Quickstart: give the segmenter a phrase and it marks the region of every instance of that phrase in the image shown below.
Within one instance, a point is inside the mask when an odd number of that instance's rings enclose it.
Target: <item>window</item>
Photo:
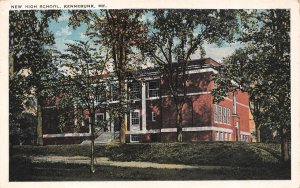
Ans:
[[[76,116],[74,120],[74,125],[77,125],[78,124],[78,120]]]
[[[158,97],[159,95],[159,82],[158,80],[156,81],[152,81],[148,82],[148,97]]]
[[[104,120],[104,114],[102,113],[96,113],[95,116],[95,120],[96,122],[100,122]]]
[[[129,98],[132,99],[140,99],[141,97],[141,90],[140,83],[138,82],[133,82],[129,84]]]
[[[241,134],[240,136],[240,140],[243,141],[244,141],[244,135]]]
[[[230,109],[225,107],[224,107],[214,104],[214,122],[217,123],[222,123],[230,125]]]
[[[139,125],[140,123],[139,111],[132,111],[131,114],[131,125]]]
[[[220,141],[223,141],[223,132],[220,132]]]
[[[218,121],[221,122],[222,122],[222,106],[218,106]]]
[[[224,140],[227,141],[227,135],[229,134],[225,133],[224,134]]]
[[[219,139],[219,132],[217,130],[215,133],[215,140],[218,141]]]
[[[111,85],[111,101],[117,101],[119,98],[118,87],[115,85]]]
[[[218,105],[214,105],[214,122],[218,122],[218,113],[217,108],[218,110]]]
[[[240,140],[246,142],[248,142],[248,137],[249,139],[248,135],[242,135],[241,133],[240,138]]]
[[[226,109],[227,108],[223,107],[223,121],[222,121],[225,125],[227,122],[227,114]]]
[[[90,123],[89,118],[84,118],[84,120],[82,122],[82,126],[89,126],[89,121]]]
[[[228,107],[226,111],[227,111],[227,118],[226,123],[230,125],[230,109]]]
[[[156,120],[156,116],[157,116],[155,112],[152,112],[152,122],[155,122]]]
[[[132,142],[139,142],[139,135],[135,134],[131,134],[133,135],[130,135],[131,141]]]
[[[231,141],[231,133],[228,133],[228,141]]]
[[[98,103],[104,102],[105,100],[106,99],[102,96],[98,95],[95,97],[95,102]]]

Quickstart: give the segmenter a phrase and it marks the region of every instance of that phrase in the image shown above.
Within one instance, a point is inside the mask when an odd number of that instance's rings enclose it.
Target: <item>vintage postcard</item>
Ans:
[[[159,0],[150,2],[130,0],[125,2],[117,1],[57,1],[45,2],[33,1],[0,1],[2,26],[1,33],[2,48],[0,73],[2,82],[1,96],[2,111],[1,120],[1,134],[3,142],[1,149],[1,176],[0,187],[31,187],[43,183],[46,187],[69,186],[108,186],[164,186],[181,187],[185,186],[248,187],[299,187],[300,168],[299,153],[299,86],[300,8],[298,1],[218,1],[210,2],[190,0],[186,1],[166,2]]]

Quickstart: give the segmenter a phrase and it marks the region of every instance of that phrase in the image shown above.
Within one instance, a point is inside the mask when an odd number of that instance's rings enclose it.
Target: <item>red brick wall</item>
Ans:
[[[161,142],[177,142],[177,133],[175,132],[165,132],[161,133]]]
[[[187,82],[187,89],[188,93],[206,92],[207,91],[210,89],[211,75],[211,73],[203,73],[199,74],[193,74],[189,75],[189,78]]]
[[[212,100],[212,96],[208,94],[204,94],[206,95],[201,95],[191,96],[191,98],[193,102],[193,124],[189,126],[191,127],[195,127],[210,126],[211,124],[211,116],[212,110],[211,106]]]
[[[183,132],[183,140],[186,142],[190,142],[207,141],[212,141],[212,131],[207,131],[195,132],[189,131],[191,132]]]
[[[225,128],[233,130],[232,137],[233,141],[235,137],[235,127],[232,116],[230,120],[231,126],[223,123],[214,123],[214,109],[213,98],[211,94],[207,93],[214,88],[214,84],[212,80],[212,73],[202,73],[190,74],[187,83],[188,88],[188,93],[192,93],[196,94],[188,97],[189,101],[184,104],[182,111],[183,122],[183,127],[198,127],[215,126],[221,128]],[[168,83],[164,80],[160,80],[161,84],[160,89],[160,94],[162,98],[150,100],[146,100],[146,129],[176,128],[176,108],[172,96],[165,97],[171,94],[168,88]],[[245,93],[237,92],[236,96],[237,102],[237,111],[240,130],[241,131],[249,132],[249,108],[244,106],[248,106],[248,95]],[[177,133],[164,133],[148,134],[140,135],[140,141],[143,142],[157,141],[168,142],[175,142],[177,138]],[[204,131],[194,132],[183,132],[183,139],[186,141],[210,141],[214,139],[214,131]],[[232,94],[231,92],[226,99],[217,104],[230,109],[230,115],[233,111]],[[142,130],[142,101],[135,101],[130,107],[131,110],[140,110],[140,130]],[[54,129],[55,126],[49,125],[49,115],[45,115],[44,124],[44,129],[52,133],[56,133]],[[127,115],[127,130],[130,131],[130,112]],[[210,64],[217,66],[220,65],[211,59],[205,60]],[[156,112],[156,121],[152,121],[152,112]],[[130,141],[130,135],[127,135],[125,140]],[[100,109],[97,112],[105,113],[104,109]],[[110,104],[117,108],[118,108],[118,104]],[[148,92],[146,86],[146,97]],[[57,99],[55,102],[52,103],[57,103]]]

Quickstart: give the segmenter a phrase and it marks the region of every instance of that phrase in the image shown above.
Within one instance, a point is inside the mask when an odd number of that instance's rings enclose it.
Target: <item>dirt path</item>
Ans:
[[[145,162],[133,161],[129,162],[113,161],[109,160],[109,158],[105,157],[97,157],[96,160],[96,165],[114,166],[119,167],[130,167],[143,168],[174,169],[201,169],[205,170],[222,169],[233,169],[233,167],[225,166],[198,166],[194,165],[172,164],[165,164],[149,162]],[[90,164],[90,157],[76,156],[69,157],[71,156],[31,156],[30,159],[35,163],[45,162],[56,163],[77,164]]]

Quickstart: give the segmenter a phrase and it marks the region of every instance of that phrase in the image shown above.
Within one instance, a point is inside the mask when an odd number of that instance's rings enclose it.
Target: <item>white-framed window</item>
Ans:
[[[231,141],[231,133],[228,133],[228,141]]]
[[[223,107],[223,117],[222,121],[225,125],[227,122],[227,114],[226,109],[227,108]]]
[[[149,81],[148,84],[148,95],[149,99],[151,97],[159,97],[159,80],[152,80],[154,81]]]
[[[139,142],[139,135],[137,134],[131,134],[130,137],[130,142]]]
[[[218,141],[219,141],[219,132],[217,130],[215,133],[215,140]]]
[[[227,141],[228,139],[227,134],[228,136],[228,134],[224,132],[224,141]]]
[[[95,101],[96,103],[100,103],[105,101],[105,97],[100,95],[96,95],[95,97]]]
[[[132,99],[140,99],[141,97],[141,84],[138,82],[134,81],[134,82],[129,83],[129,98]]]
[[[216,122],[217,124],[218,120],[218,105],[215,104],[214,107],[214,122]]]
[[[248,142],[248,137],[249,139],[248,135],[242,135],[241,133],[240,138],[240,140],[246,142]]]
[[[83,118],[82,125],[83,126],[89,126],[90,122],[90,118]]]
[[[220,132],[220,141],[223,141],[223,132]]]
[[[95,122],[103,121],[104,119],[104,113],[96,113],[95,116]]]
[[[119,98],[118,88],[116,84],[112,84],[110,88],[111,96],[111,101],[117,101]]]
[[[154,112],[152,112],[152,122],[156,122],[157,114]]]
[[[218,121],[221,122],[222,122],[222,106],[218,106]]]
[[[78,120],[76,116],[74,120],[74,125],[77,126],[78,122]]]
[[[138,110],[133,110],[135,111],[131,111],[130,116],[130,124],[133,126],[139,126],[140,124],[140,111]]]
[[[228,107],[226,111],[227,111],[227,118],[226,123],[230,125],[230,115],[231,117],[230,113],[230,109]]]

